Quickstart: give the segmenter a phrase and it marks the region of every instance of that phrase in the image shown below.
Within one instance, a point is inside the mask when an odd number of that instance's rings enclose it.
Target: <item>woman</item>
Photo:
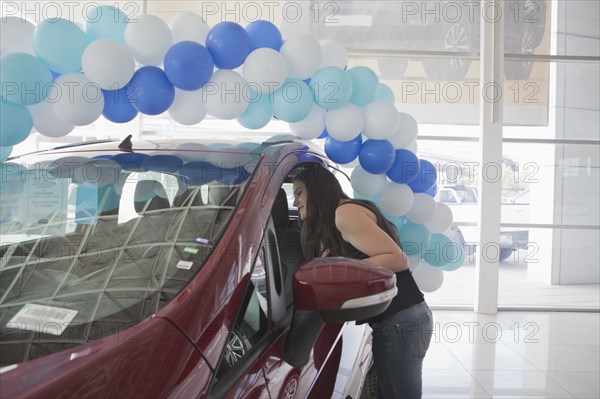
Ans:
[[[374,363],[377,376],[378,398],[420,398],[422,394],[422,363],[430,342],[433,326],[432,315],[408,268],[407,258],[400,246],[396,227],[384,217],[375,204],[369,201],[351,199],[343,192],[339,183],[332,173],[319,165],[301,171],[294,180],[294,206],[298,208],[299,216],[302,221],[301,239],[303,252],[306,259],[322,256],[341,256],[364,260],[387,268],[396,274],[398,293],[386,311],[378,316],[357,323],[368,322],[373,330],[373,347]]]

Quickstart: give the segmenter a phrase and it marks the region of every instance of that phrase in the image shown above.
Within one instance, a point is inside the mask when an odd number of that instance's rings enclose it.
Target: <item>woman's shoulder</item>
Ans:
[[[342,216],[351,216],[359,212],[369,215],[372,219],[376,220],[377,216],[367,201],[352,199],[347,199],[339,204],[336,210],[336,217]]]

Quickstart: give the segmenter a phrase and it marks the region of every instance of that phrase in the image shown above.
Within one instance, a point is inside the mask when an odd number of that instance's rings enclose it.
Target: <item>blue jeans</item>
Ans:
[[[433,320],[431,311],[424,301],[398,312],[385,320],[371,324],[373,331],[373,349],[374,363],[377,379],[378,399],[421,398],[422,394],[422,366],[424,357],[429,346],[433,330]]]

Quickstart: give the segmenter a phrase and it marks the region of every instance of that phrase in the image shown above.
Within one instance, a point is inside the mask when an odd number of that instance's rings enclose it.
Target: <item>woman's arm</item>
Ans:
[[[343,239],[351,244],[356,248],[370,257],[364,260],[387,268],[392,271],[396,272],[404,270],[408,268],[408,261],[406,256],[402,250],[390,236],[377,225],[377,218],[371,211],[362,206],[354,204],[345,204],[337,208],[335,218],[336,227],[340,232]]]

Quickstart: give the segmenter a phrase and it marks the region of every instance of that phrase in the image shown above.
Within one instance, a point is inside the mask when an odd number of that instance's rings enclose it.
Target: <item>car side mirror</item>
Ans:
[[[390,304],[397,292],[395,274],[389,270],[364,261],[338,257],[317,258],[301,266],[294,274],[294,314],[289,331],[284,341],[283,348],[284,360],[294,367],[303,367],[308,361],[315,343],[325,323],[339,323],[348,321],[368,319],[384,312]]]
[[[332,323],[367,319],[375,316],[386,310],[397,292],[395,274],[389,270],[364,261],[340,257],[317,258],[301,267],[294,273],[294,301],[295,309],[320,312],[325,322]]]

